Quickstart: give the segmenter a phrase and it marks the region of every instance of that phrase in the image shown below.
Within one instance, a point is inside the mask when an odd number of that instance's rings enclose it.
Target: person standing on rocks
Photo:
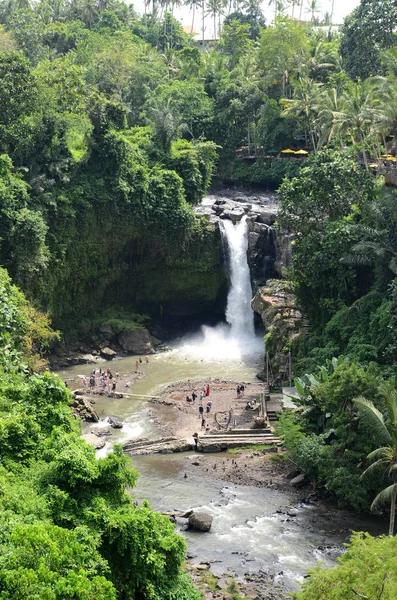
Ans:
[[[210,394],[210,388],[208,384],[207,383],[205,394],[205,395],[207,398]]]
[[[139,361],[137,360],[135,364],[135,372],[137,373],[139,369]]]
[[[204,410],[203,406],[201,404],[199,407],[199,418],[203,416]]]
[[[205,429],[206,421],[204,417],[204,415],[201,420],[201,428],[202,430]]]
[[[193,391],[191,397],[194,404],[195,402],[195,401],[197,397],[196,393],[194,392],[196,391]]]

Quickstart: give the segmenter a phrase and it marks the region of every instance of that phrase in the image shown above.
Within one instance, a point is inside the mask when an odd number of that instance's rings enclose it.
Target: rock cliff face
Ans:
[[[252,302],[252,307],[255,312],[259,314],[266,329],[266,349],[270,356],[273,373],[278,374],[280,381],[287,376],[286,348],[292,348],[299,335],[303,335],[306,329],[305,322],[300,311],[296,308],[295,298],[286,280],[268,280],[267,284],[256,292]],[[264,372],[257,375],[262,380],[265,376]]]

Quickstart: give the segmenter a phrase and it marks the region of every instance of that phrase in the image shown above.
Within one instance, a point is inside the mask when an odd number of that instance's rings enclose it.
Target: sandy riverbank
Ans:
[[[215,412],[228,413],[232,408],[235,421],[235,428],[251,428],[254,418],[257,412],[246,410],[247,403],[259,399],[264,389],[264,383],[235,382],[217,379],[197,380],[188,380],[174,383],[168,386],[162,393],[159,400],[153,402],[176,408],[176,418],[162,425],[161,418],[161,412],[157,424],[162,432],[171,435],[182,438],[192,438],[193,433],[201,431],[201,418],[199,414],[199,403],[200,391],[208,384],[210,388],[210,395],[203,398],[204,416],[206,424],[211,429],[216,429]],[[237,398],[236,387],[242,384],[245,388],[243,398]],[[186,396],[192,397],[193,390],[197,395],[196,402],[186,402]],[[206,412],[206,406],[208,401],[212,402],[210,412]]]
[[[179,437],[192,441],[193,433],[201,431],[201,419],[199,415],[199,400],[200,392],[207,383],[210,387],[210,396],[203,399],[204,410],[209,399],[212,404],[209,414],[205,413],[206,422],[211,428],[216,428],[214,417],[216,412],[227,412],[232,408],[237,428],[250,429],[254,422],[255,411],[246,410],[246,403],[259,398],[265,387],[260,383],[239,382],[245,386],[244,398],[237,398],[237,382],[212,379],[200,381],[184,381],[171,384],[162,392],[160,399],[153,402],[160,404],[154,418],[162,435]],[[258,487],[272,487],[276,489],[294,491],[289,482],[288,474],[292,471],[292,466],[275,452],[271,449],[259,450],[252,449],[246,450],[242,449],[231,454],[204,454],[196,453],[189,461],[194,471],[203,473],[210,477],[227,482]],[[191,396],[194,390],[198,397],[194,403],[186,401],[186,396]],[[281,405],[276,400],[272,400],[273,407],[280,411]]]

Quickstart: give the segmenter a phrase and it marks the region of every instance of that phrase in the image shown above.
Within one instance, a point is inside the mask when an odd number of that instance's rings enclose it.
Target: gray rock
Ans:
[[[109,347],[105,347],[100,350],[100,355],[104,358],[108,360],[112,360],[116,355],[116,352],[110,348]]]
[[[123,425],[122,421],[119,420],[114,418],[115,417],[109,417],[108,420],[112,428],[116,429],[120,429],[124,426]]]
[[[188,521],[189,527],[202,531],[206,532],[210,530],[212,525],[213,517],[209,513],[203,512],[196,512],[194,511],[189,517]]]
[[[294,487],[302,487],[306,482],[306,475],[302,473],[301,474],[293,478],[290,482],[290,484]]]
[[[133,329],[126,329],[119,334],[118,339],[118,343],[125,352],[136,354],[146,354],[154,352],[153,343],[153,339],[147,329],[141,326],[138,326]]]
[[[257,222],[265,224],[269,226],[273,225],[276,220],[277,216],[276,214],[268,212],[260,212],[257,218]]]
[[[244,215],[245,215],[245,211],[240,208],[236,208],[232,210],[225,210],[221,216],[221,218],[232,220],[235,223],[241,220]]]
[[[88,444],[92,445],[96,449],[100,449],[104,447],[106,443],[104,439],[102,439],[91,433],[86,434],[82,435],[82,439],[84,439]]]

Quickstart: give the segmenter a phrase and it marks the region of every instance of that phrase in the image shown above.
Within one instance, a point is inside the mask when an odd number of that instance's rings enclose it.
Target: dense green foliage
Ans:
[[[208,190],[216,165],[218,176],[228,181],[277,187],[285,176],[297,175],[302,161],[274,157],[286,145],[299,146],[308,142],[305,122],[299,115],[287,114],[279,100],[282,95],[291,97],[301,75],[323,80],[336,69],[337,46],[315,30],[280,16],[274,27],[266,29],[259,5],[254,2],[227,17],[220,40],[203,54],[169,12],[159,13],[154,3],[152,14],[139,15],[124,2],[58,2],[18,3],[0,1],[0,149],[1,153],[0,188],[2,199],[0,261],[26,293],[51,314],[55,324],[65,330],[108,309],[155,314],[197,312],[220,307],[225,289],[219,238],[204,220],[196,219],[190,205],[197,203]],[[248,143],[254,162],[236,156],[236,150]],[[313,67],[314,60],[329,60],[325,69]],[[219,6],[208,7],[216,23]]]
[[[199,596],[180,567],[185,549],[183,538],[175,534],[169,519],[152,511],[147,503],[136,507],[125,490],[134,486],[137,475],[119,445],[105,458],[97,460],[94,449],[81,439],[79,423],[71,416],[71,395],[59,378],[49,373],[29,375],[22,360],[29,354],[28,341],[47,340],[52,334],[44,317],[41,331],[37,331],[39,314],[30,312],[29,305],[20,291],[12,285],[5,271],[0,269],[0,293],[1,297],[0,332],[2,343],[0,370],[0,513],[2,525],[0,539],[0,585],[2,598],[38,598],[51,600],[73,598],[84,600],[113,599],[198,600]]]
[[[351,544],[346,551],[338,560],[338,566],[332,569],[325,569],[319,566],[303,584],[303,591],[293,595],[296,600],[342,600],[350,600],[354,597],[374,598],[381,598],[385,600],[393,600],[397,593],[397,583],[394,574],[394,567],[397,557],[397,537],[388,538],[384,537],[373,538],[367,534],[354,534]]]

